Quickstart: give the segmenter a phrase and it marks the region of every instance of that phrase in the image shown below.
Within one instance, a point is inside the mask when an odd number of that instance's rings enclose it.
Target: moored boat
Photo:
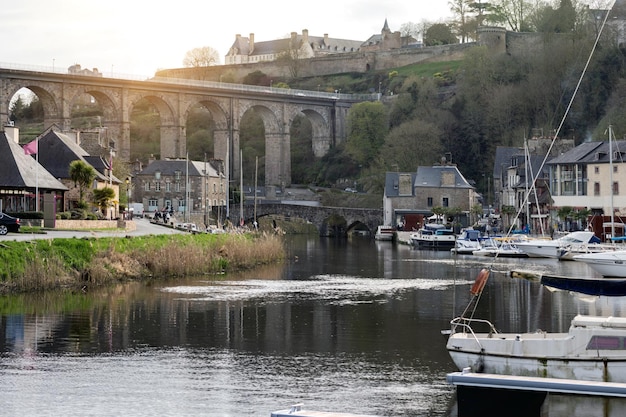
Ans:
[[[557,239],[542,239],[544,238],[528,239],[527,241],[518,243],[517,247],[524,252],[530,257],[558,258],[559,248],[573,245],[591,243],[600,243],[600,239],[591,231],[575,231]]]
[[[611,277],[626,278],[626,250],[615,250],[596,253],[592,253],[574,256],[574,260],[586,263],[588,265],[593,269],[605,277]]]
[[[411,241],[412,245],[420,249],[450,249],[455,246],[456,234],[455,236],[454,231],[441,224],[432,223],[430,224],[426,224],[415,233],[411,234]]]
[[[572,321],[567,333],[550,333],[543,331],[528,333],[500,333],[490,321],[466,317],[465,314],[452,320],[446,347],[453,361],[460,370],[469,368],[474,372],[509,375],[626,383],[626,318],[616,317],[599,317],[578,315]],[[473,300],[469,303],[476,305],[488,278],[489,270],[483,270],[472,287]],[[483,332],[478,332],[476,328],[482,328]]]
[[[375,240],[389,241],[393,240],[396,230],[395,228],[391,226],[379,225],[375,234]]]
[[[480,242],[482,238],[480,230],[468,229],[464,229],[461,234],[456,237],[455,246],[450,250],[453,252],[459,254],[472,254],[474,250],[478,250],[482,247]]]
[[[480,256],[515,258],[525,258],[529,256],[517,247],[515,241],[505,238],[491,238],[483,240],[481,244],[481,248],[473,251],[473,255]]]

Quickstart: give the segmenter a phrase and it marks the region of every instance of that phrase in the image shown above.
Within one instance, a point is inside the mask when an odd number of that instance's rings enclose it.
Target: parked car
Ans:
[[[19,218],[12,217],[4,213],[0,213],[0,235],[5,235],[9,232],[15,232],[15,233],[19,232],[20,226],[20,222]]]

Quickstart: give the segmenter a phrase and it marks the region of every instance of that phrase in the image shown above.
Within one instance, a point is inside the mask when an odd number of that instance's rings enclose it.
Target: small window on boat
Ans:
[[[623,349],[622,345],[622,341],[623,337],[609,336],[593,336],[587,346],[587,350],[616,350]]]

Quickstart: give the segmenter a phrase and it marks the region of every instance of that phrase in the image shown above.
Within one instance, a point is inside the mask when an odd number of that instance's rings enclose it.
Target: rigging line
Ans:
[[[593,48],[592,48],[580,76],[575,89],[569,102],[565,112],[550,144],[536,174],[533,178],[532,184],[535,185],[542,172],[566,119],[570,111],[584,77],[587,71],[602,34],[610,13],[615,3],[614,1],[613,4],[607,11],[604,17],[602,24],[594,42]],[[521,211],[525,204],[527,204],[529,199],[529,193],[528,193],[519,208],[515,218],[519,218]],[[507,237],[513,230],[513,225],[511,225],[507,233]]]

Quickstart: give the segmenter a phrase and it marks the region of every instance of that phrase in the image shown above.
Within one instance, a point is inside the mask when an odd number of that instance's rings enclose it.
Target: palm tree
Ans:
[[[74,181],[74,186],[79,188],[79,206],[84,209],[86,205],[84,201],[84,190],[89,187],[95,178],[96,174],[95,170],[92,166],[81,160],[75,160],[70,163],[69,170],[69,174],[72,181]]]
[[[93,200],[98,206],[101,210],[102,214],[106,216],[107,210],[110,205],[111,200],[113,200],[115,196],[115,191],[109,187],[105,187],[100,189],[95,189],[93,192]]]

